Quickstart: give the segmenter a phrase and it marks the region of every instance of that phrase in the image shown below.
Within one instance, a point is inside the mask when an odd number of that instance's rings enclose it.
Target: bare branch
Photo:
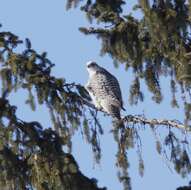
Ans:
[[[143,116],[132,115],[128,115],[123,118],[123,120],[124,122],[138,124],[138,123],[141,124],[145,124],[143,125],[147,124],[151,126],[155,126],[157,125],[171,127],[175,128],[182,129],[189,131],[190,129],[186,126],[184,125],[180,122],[176,120],[159,119],[148,119]]]

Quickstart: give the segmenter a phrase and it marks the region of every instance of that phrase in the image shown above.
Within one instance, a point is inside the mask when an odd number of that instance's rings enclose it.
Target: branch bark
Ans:
[[[123,118],[123,119],[124,122],[128,123],[139,124],[143,124],[143,125],[147,124],[151,126],[164,126],[176,128],[183,130],[187,130],[189,131],[191,130],[180,122],[176,120],[160,119],[148,119],[143,116],[129,115],[128,115]]]

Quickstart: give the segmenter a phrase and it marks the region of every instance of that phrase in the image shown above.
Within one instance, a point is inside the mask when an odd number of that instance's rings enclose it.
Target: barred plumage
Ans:
[[[121,92],[119,84],[117,79],[105,69],[99,66],[94,62],[90,61],[92,62],[88,62],[87,67],[87,69],[89,73],[89,80],[86,86],[86,88],[88,91],[92,99],[95,106],[99,109],[101,109],[113,117],[113,118],[120,119],[120,110],[123,109],[123,105]]]

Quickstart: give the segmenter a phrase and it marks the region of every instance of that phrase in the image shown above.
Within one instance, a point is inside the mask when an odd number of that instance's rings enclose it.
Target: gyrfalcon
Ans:
[[[103,111],[112,116],[113,119],[121,120],[120,111],[122,109],[126,110],[123,108],[123,104],[121,92],[118,80],[110,73],[105,69],[97,64],[97,63],[93,61],[89,61],[88,63],[87,61],[87,70],[89,74],[89,78],[88,82],[85,87],[89,93],[96,108]]]

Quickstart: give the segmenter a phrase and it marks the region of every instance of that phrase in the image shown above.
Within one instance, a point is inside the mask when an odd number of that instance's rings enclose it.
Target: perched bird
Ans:
[[[87,61],[87,70],[89,74],[89,78],[88,82],[85,87],[89,93],[96,108],[105,112],[110,115],[111,115],[114,120],[119,120],[121,119],[120,112],[121,109],[125,110],[123,107],[122,97],[120,87],[117,79],[110,73],[105,69],[101,67],[93,61],[89,61],[88,63]]]

